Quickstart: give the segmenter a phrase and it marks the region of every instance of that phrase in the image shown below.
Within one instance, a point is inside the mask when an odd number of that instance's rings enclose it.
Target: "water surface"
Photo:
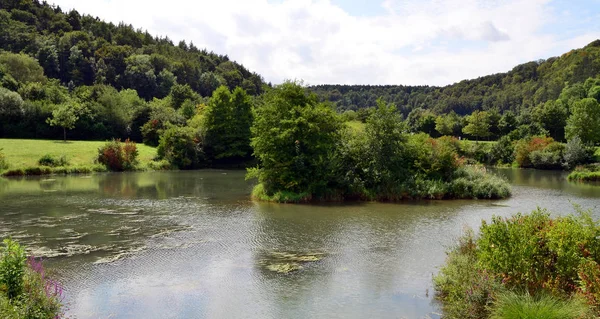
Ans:
[[[444,261],[446,248],[453,244],[465,227],[477,228],[482,219],[519,212],[529,212],[538,206],[550,208],[554,214],[570,214],[573,202],[591,209],[596,218],[600,218],[600,186],[567,183],[563,172],[504,169],[498,171],[512,182],[514,196],[506,201],[436,201],[391,203],[360,203],[328,205],[290,205],[252,202],[248,199],[252,184],[244,180],[244,172],[237,171],[153,172],[0,180],[0,237],[11,236],[29,247],[32,254],[46,258],[46,266],[65,284],[68,315],[79,318],[440,318],[433,298],[431,278]],[[302,263],[302,270],[287,274],[275,273],[264,266],[272,261],[273,254],[316,254],[323,257],[319,261]]]

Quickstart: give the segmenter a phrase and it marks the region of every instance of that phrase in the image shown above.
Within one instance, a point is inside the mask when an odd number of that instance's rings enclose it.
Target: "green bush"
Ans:
[[[38,164],[42,166],[56,167],[63,166],[68,166],[69,164],[68,160],[65,155],[63,155],[57,158],[51,155],[51,154],[47,154],[43,156],[38,160]]]
[[[469,229],[459,240],[459,244],[448,252],[448,256],[446,264],[434,278],[434,285],[436,292],[436,299],[441,301],[444,318],[477,319],[486,318],[489,314],[489,308],[493,304],[496,295],[504,291],[504,289],[499,280],[491,273],[482,269],[477,263],[476,244],[473,231]]]
[[[565,167],[571,169],[579,165],[586,164],[592,161],[594,156],[595,148],[585,145],[580,138],[577,136],[567,142],[564,152],[563,161]]]
[[[200,137],[196,134],[195,130],[189,127],[172,127],[163,132],[160,140],[157,151],[159,157],[167,161],[172,165],[180,169],[190,169],[202,167],[206,165],[204,155],[202,151],[202,145]]]
[[[54,319],[61,318],[63,314],[61,310],[62,296],[62,286],[57,282],[46,277],[41,261],[31,257],[27,259],[24,249],[17,243],[9,239],[4,239],[4,246],[0,252],[0,317],[4,319],[20,319],[24,318],[33,319]]]
[[[509,136],[502,136],[492,147],[489,154],[489,164],[511,164],[514,160],[514,149],[515,149],[513,141],[511,140]]]
[[[493,308],[497,318],[513,318],[500,316],[507,310],[522,309],[529,311],[537,311],[541,309],[548,309],[548,314],[558,313],[553,310],[564,306],[577,308],[575,303],[568,299],[577,298],[588,301],[586,308],[599,314],[600,280],[600,226],[589,214],[578,209],[578,214],[552,219],[545,210],[537,209],[529,215],[518,214],[508,218],[494,217],[490,223],[482,222],[479,238],[474,239],[471,231],[461,240],[461,244],[449,252],[447,262],[434,279],[437,297],[442,303],[444,310],[451,309],[451,318],[468,317],[472,314],[469,309],[489,309],[490,303],[498,302]],[[468,299],[466,291],[477,291],[483,284],[472,282],[483,272],[499,286],[487,285],[494,288],[486,299]],[[527,293],[534,297],[511,296],[509,302],[504,302],[500,294],[506,291]],[[555,318],[534,316],[522,318]],[[547,299],[545,295],[553,295],[555,299]],[[480,313],[480,319],[488,316]]]
[[[503,178],[493,174],[488,173],[486,168],[482,166],[465,166],[460,168],[455,172],[453,180],[449,182],[448,191],[448,198],[467,199],[473,198],[488,199],[499,199],[509,197],[511,194],[510,184]]]
[[[590,310],[583,300],[577,298],[564,300],[548,295],[544,295],[537,297],[533,297],[528,294],[518,294],[510,292],[499,296],[493,307],[491,314],[490,319],[519,319],[530,318],[559,319],[576,319],[591,318]]]
[[[4,246],[0,252],[0,285],[6,293],[7,297],[10,299],[14,299],[23,292],[25,269],[26,257],[24,249],[22,248],[15,242],[10,239],[3,240]]]
[[[119,171],[134,170],[138,162],[137,158],[138,154],[137,148],[135,142],[131,142],[128,138],[125,143],[121,143],[119,139],[116,139],[108,142],[98,150],[98,162],[106,166],[106,168],[112,171]]]

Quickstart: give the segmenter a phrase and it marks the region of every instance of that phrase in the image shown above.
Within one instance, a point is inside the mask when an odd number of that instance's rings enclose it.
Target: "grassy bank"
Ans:
[[[95,161],[98,155],[98,149],[106,143],[105,141],[68,141],[66,142],[54,140],[7,139],[0,139],[0,148],[9,167],[1,173],[6,176],[17,175],[38,175],[55,174],[86,173],[102,171],[107,171],[104,166],[96,164]],[[140,169],[148,168],[153,158],[156,157],[156,148],[141,144],[137,144],[139,165]],[[64,157],[69,164],[63,166],[55,167],[40,166],[38,162],[44,155],[50,155],[55,158],[59,158]]]
[[[584,182],[595,182],[600,181],[600,164],[591,164],[589,165],[579,166],[573,171],[567,177],[569,181]]]

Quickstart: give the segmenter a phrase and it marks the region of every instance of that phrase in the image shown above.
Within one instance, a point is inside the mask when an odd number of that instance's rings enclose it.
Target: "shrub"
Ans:
[[[201,145],[201,138],[197,136],[194,129],[187,127],[171,127],[165,131],[161,137],[157,151],[159,157],[166,160],[172,165],[181,169],[189,169],[201,167],[205,165],[205,160]]]
[[[5,170],[9,168],[9,165],[7,160],[3,152],[3,150],[4,149],[0,148],[0,171]]]
[[[52,319],[61,318],[63,314],[61,310],[62,296],[62,286],[57,282],[46,277],[41,261],[31,257],[26,258],[24,249],[17,243],[9,239],[5,239],[3,248],[0,252],[0,317],[8,319],[34,318],[47,319]]]
[[[48,166],[53,167],[66,166],[70,165],[65,155],[60,156],[62,157],[57,158],[51,155],[51,154],[47,154],[43,156],[38,160],[38,164],[42,166]]]
[[[594,156],[594,148],[589,146],[585,145],[580,138],[577,136],[567,142],[563,158],[563,165],[567,168],[571,169],[579,165],[588,163],[592,161]]]
[[[538,150],[534,151],[529,154],[529,158],[532,166],[537,169],[560,169],[562,166],[562,162],[564,151],[565,146],[562,144],[557,142],[553,142],[546,147],[542,150]]]
[[[513,141],[507,136],[502,136],[492,147],[489,154],[489,164],[511,164],[514,160],[514,151],[515,149]]]
[[[548,295],[543,295],[536,297],[526,294],[520,294],[509,292],[510,293],[501,294],[495,303],[491,312],[490,319],[512,319],[533,318],[556,319],[580,319],[590,317],[590,311],[585,302],[577,298],[564,300]]]
[[[118,139],[107,142],[104,146],[99,149],[98,162],[106,166],[110,171],[116,171],[133,170],[138,163],[137,159],[138,153],[135,142],[132,142],[128,139],[123,143]]]
[[[26,256],[23,248],[15,242],[10,239],[3,240],[4,246],[0,252],[0,283],[4,288],[6,294],[9,299],[13,299],[20,295],[23,291]]]
[[[496,280],[493,275],[479,267],[477,262],[476,245],[473,231],[469,229],[459,240],[459,244],[448,252],[448,256],[446,264],[434,278],[434,285],[436,292],[436,299],[441,301],[445,318],[462,318],[473,319],[486,318],[489,314],[489,308],[492,304],[495,296],[504,290],[499,280]]]
[[[500,295],[492,313],[504,318],[499,315],[510,309],[521,309],[528,312],[548,308],[548,317],[531,316],[527,318],[549,318],[559,307],[573,307],[580,310],[584,308],[576,305],[578,301],[568,300],[575,297],[588,301],[587,308],[596,311],[595,315],[599,315],[600,279],[600,269],[597,264],[600,259],[600,227],[588,214],[578,209],[579,214],[552,219],[547,211],[538,209],[528,215],[518,214],[508,218],[494,217],[490,223],[482,222],[479,238],[473,239],[472,233],[466,250],[464,244],[450,251],[447,263],[435,278],[436,290],[444,308],[461,310],[451,317],[469,316],[468,308],[458,306],[460,298],[448,297],[451,292],[458,296],[465,287],[462,282],[468,280],[467,291],[478,289],[481,284],[472,282],[483,271],[502,286],[494,291],[525,292],[533,297],[511,295],[506,303]],[[480,306],[488,305],[490,300],[479,300],[471,301],[463,299],[468,304],[475,302]],[[458,266],[463,267],[465,273],[456,271]],[[555,298],[543,297],[549,294]],[[457,261],[468,259],[461,264]]]
[[[510,184],[503,178],[493,174],[488,173],[486,168],[482,166],[466,166],[458,169],[454,174],[454,178],[449,184],[449,198],[466,199],[470,198],[491,199],[496,199],[505,198],[511,195]]]
[[[537,164],[540,168],[551,167],[555,165],[559,165],[562,159],[562,152],[563,148],[561,144],[556,142],[551,137],[538,137],[540,136],[519,140],[515,146],[515,160],[520,167],[527,168],[533,167]],[[559,164],[555,164],[557,160]]]
[[[437,139],[431,138],[422,133],[411,138],[409,142],[413,151],[415,169],[421,177],[436,180],[442,180],[447,181],[451,179],[453,174],[459,166],[458,156],[457,152],[458,146],[458,142],[456,138],[450,137],[444,137]]]

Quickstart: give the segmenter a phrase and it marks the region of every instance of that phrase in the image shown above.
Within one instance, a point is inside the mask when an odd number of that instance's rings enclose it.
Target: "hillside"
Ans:
[[[62,125],[51,126],[47,119],[54,116],[64,120],[75,119],[68,138],[86,140],[102,140],[114,138],[129,138],[142,142],[141,126],[159,117],[163,123],[182,124],[195,113],[195,109],[206,101],[218,87],[225,86],[232,90],[240,86],[250,95],[260,95],[266,86],[261,77],[223,55],[197,48],[193,43],[180,42],[176,45],[167,37],[158,37],[123,23],[116,25],[89,15],[81,15],[75,10],[63,12],[60,7],[36,0],[0,0],[0,137],[21,138],[61,138]]]
[[[565,86],[583,82],[587,79],[600,76],[600,40],[596,40],[583,48],[570,51],[560,56],[518,65],[508,72],[485,76],[442,87],[416,86],[406,86],[332,85],[318,85],[310,88],[323,100],[333,102],[339,110],[355,110],[375,106],[377,99],[381,97],[388,102],[394,102],[405,116],[416,108],[430,109],[437,114],[443,114],[453,111],[460,115],[470,114],[475,110],[488,110],[495,109],[501,112],[509,110],[517,113],[550,100],[556,100]]]

